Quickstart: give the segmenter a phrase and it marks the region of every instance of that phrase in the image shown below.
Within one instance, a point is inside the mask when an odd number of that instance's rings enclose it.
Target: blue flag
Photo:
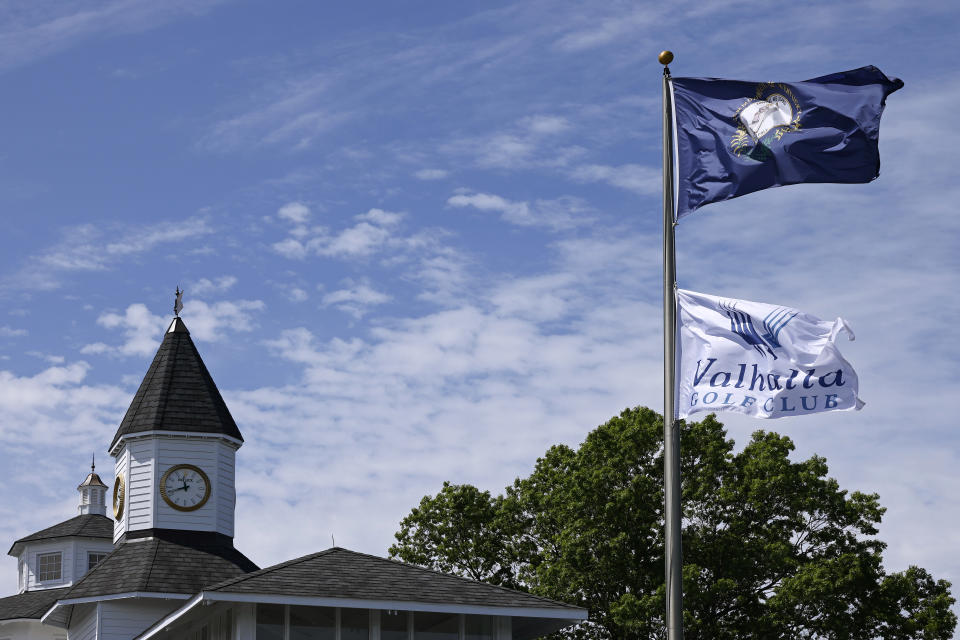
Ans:
[[[677,133],[678,219],[709,203],[721,201],[771,187],[801,183],[867,183],[878,177],[880,165],[878,147],[879,125],[886,97],[903,86],[903,81],[885,76],[878,68],[870,66],[795,83],[737,81],[706,78],[673,78]]]

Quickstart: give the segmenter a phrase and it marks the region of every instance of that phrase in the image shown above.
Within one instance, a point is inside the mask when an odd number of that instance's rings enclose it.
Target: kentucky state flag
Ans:
[[[673,78],[673,85],[677,131],[678,219],[709,203],[721,201],[770,187],[808,182],[863,183],[871,181],[879,175],[878,137],[880,120],[887,96],[904,85],[899,79],[886,77],[877,67],[869,66],[800,82],[750,82],[705,78]]]

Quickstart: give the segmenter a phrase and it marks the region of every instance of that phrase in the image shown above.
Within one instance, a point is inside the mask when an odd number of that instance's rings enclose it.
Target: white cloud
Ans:
[[[386,228],[361,221],[359,224],[344,230],[332,237],[324,237],[316,238],[308,243],[308,248],[313,248],[317,254],[330,256],[345,256],[350,257],[365,256],[371,254],[384,244],[391,234]]]
[[[222,276],[213,280],[203,278],[194,283],[190,288],[190,295],[202,296],[217,293],[225,292],[232,288],[238,280],[235,276]]]
[[[14,1],[4,8],[4,14],[14,14],[3,21],[4,26],[0,33],[0,69],[15,67],[59,52],[94,37],[120,33],[134,33],[151,29],[181,17],[203,13],[224,0],[171,0],[161,3],[136,0],[117,0],[89,8],[77,8],[68,3],[39,3],[28,0],[19,8]]]
[[[168,243],[183,243],[212,233],[213,229],[203,217],[196,217],[147,225],[117,225],[109,226],[79,225],[61,230],[62,240],[49,249],[27,259],[24,266],[15,274],[0,281],[0,289],[52,290],[62,286],[63,273],[76,272],[106,271],[135,255],[147,253],[160,245]],[[106,237],[119,238],[111,242],[105,242]]]
[[[625,14],[617,8],[607,16],[585,15],[583,26],[571,29],[555,42],[555,47],[565,52],[575,53],[610,44],[628,37],[634,37],[655,25],[665,23],[661,18],[663,11],[660,7],[639,7]]]
[[[292,259],[303,259],[307,254],[307,250],[303,243],[296,239],[291,237],[275,243],[271,245],[276,252],[285,257]]]
[[[403,214],[371,207],[367,212],[353,216],[356,224],[336,232],[330,232],[326,227],[317,227],[307,230],[302,226],[291,232],[291,236],[272,244],[274,251],[290,259],[302,259],[310,255],[350,258],[369,256],[384,247],[394,236],[394,229],[403,217]]]
[[[158,346],[158,338],[166,328],[164,318],[151,313],[143,303],[136,303],[128,306],[123,315],[110,312],[102,314],[97,320],[98,324],[109,329],[119,329],[124,335],[124,342],[118,347],[110,347],[110,352],[128,356],[132,355],[145,356],[153,355]],[[84,346],[85,351],[80,351],[89,354],[106,352],[101,348],[102,342]]]
[[[310,147],[318,136],[354,117],[350,112],[331,106],[329,92],[333,79],[330,74],[318,73],[290,81],[271,82],[256,99],[258,103],[243,111],[238,115],[215,122],[210,129],[197,143],[200,148],[208,151],[225,152],[250,146],[283,145],[295,150],[300,150]]]
[[[307,300],[308,296],[307,292],[303,289],[298,287],[291,287],[287,293],[288,297],[291,301],[298,302],[302,302]]]
[[[535,115],[524,119],[522,122],[533,134],[548,135],[561,133],[570,129],[571,125],[567,119],[559,116],[539,115]]]
[[[497,134],[485,140],[479,140],[475,149],[477,164],[483,168],[501,168],[506,169],[526,167],[533,163],[537,145],[534,141],[519,136],[507,134]]]
[[[292,202],[283,206],[277,211],[277,215],[281,218],[300,225],[305,224],[309,218],[311,213],[310,208],[299,202]]]
[[[448,205],[459,208],[472,207],[482,211],[492,211],[499,212],[503,220],[520,226],[543,226],[555,231],[569,229],[589,223],[593,220],[588,214],[588,208],[582,200],[568,196],[553,200],[538,200],[532,205],[526,202],[511,201],[497,195],[481,193],[466,193],[452,196],[447,201]]]
[[[63,356],[36,351],[27,351],[26,354],[43,360],[51,364],[63,364],[67,359]]]
[[[84,346],[80,349],[80,353],[86,355],[97,355],[111,352],[114,348],[102,342],[94,342],[96,343],[91,343]]]
[[[386,227],[396,225],[403,218],[403,214],[399,213],[385,211],[377,208],[371,208],[368,212],[356,216],[356,220],[368,221],[372,223]]]
[[[117,347],[104,342],[90,343],[81,348],[80,352],[86,355],[105,354],[128,356],[151,356],[156,352],[163,334],[169,323],[170,319],[152,314],[143,303],[133,303],[122,314],[111,312],[103,313],[96,322],[105,328],[122,332],[124,341]],[[259,300],[220,301],[211,303],[193,299],[185,302],[181,313],[194,339],[213,342],[225,338],[228,332],[250,332],[258,326],[253,313],[265,309],[265,304]]]
[[[266,305],[260,300],[219,301],[211,304],[198,300],[192,300],[184,305],[184,309],[181,314],[191,333],[195,339],[207,341],[217,341],[226,337],[228,332],[249,332],[258,327],[255,317],[253,312],[262,311]]]
[[[227,400],[247,439],[244,467],[238,467],[239,524],[242,540],[268,545],[269,529],[254,526],[253,510],[262,517],[265,509],[289,526],[299,526],[319,512],[325,513],[325,526],[335,530],[339,543],[380,550],[388,544],[396,523],[424,493],[434,492],[443,480],[474,483],[497,491],[530,468],[535,458],[555,442],[577,443],[590,427],[642,399],[659,397],[659,378],[643,372],[656,371],[660,363],[658,303],[643,303],[630,294],[637,272],[656,271],[656,256],[637,255],[636,247],[649,243],[634,236],[574,239],[557,245],[558,264],[543,274],[500,281],[447,301],[448,307],[437,312],[380,320],[362,338],[320,337],[318,330],[305,327],[286,330],[266,343],[269,349],[301,375],[288,384],[226,393]],[[326,295],[325,301],[383,300],[384,294],[355,283]],[[359,507],[377,513],[384,530],[356,522],[352,515]],[[314,470],[305,485],[294,483],[289,470],[309,463]],[[278,502],[274,488],[296,486],[295,494]],[[282,468],[269,462],[278,458],[288,461]],[[445,258],[457,265],[455,254]]]
[[[368,312],[370,307],[383,304],[392,300],[389,295],[375,290],[367,283],[354,284],[349,282],[350,287],[337,290],[324,295],[321,303],[326,306],[332,306],[359,319]]]
[[[28,334],[28,330],[18,328],[16,329],[5,325],[0,327],[0,337],[19,337],[24,336]]]
[[[52,444],[63,447],[88,446],[107,429],[116,428],[118,413],[131,401],[127,392],[113,386],[88,386],[84,382],[91,367],[85,361],[50,367],[32,376],[19,376],[9,371],[0,370],[0,411],[4,416],[4,428],[0,430],[0,440],[5,448],[17,448],[28,442],[39,444]]]
[[[131,401],[132,392],[117,385],[100,384],[89,381],[91,367],[86,362],[78,361],[48,367],[33,375],[22,375],[10,370],[0,370],[0,414],[3,418],[0,434],[0,460],[5,476],[4,499],[0,504],[0,537],[8,541],[17,539],[27,533],[44,528],[76,513],[76,487],[88,470],[91,451],[97,451],[98,470],[106,482],[111,483],[112,462],[108,463],[101,454]]]
[[[111,255],[124,255],[145,252],[162,243],[177,242],[201,235],[210,234],[212,230],[204,219],[198,218],[192,218],[181,222],[165,223],[140,228],[127,233],[122,241],[106,244],[106,252]]]
[[[594,164],[578,166],[570,172],[570,176],[574,179],[581,182],[602,182],[640,194],[649,195],[660,193],[662,189],[662,175],[660,170],[637,164],[629,164],[618,166],[612,166]]]
[[[439,180],[446,178],[449,174],[448,171],[440,169],[421,169],[414,173],[416,178],[424,181]]]
[[[564,144],[562,134],[572,129],[570,122],[564,117],[552,115],[534,115],[520,119],[511,126],[483,135],[458,137],[450,140],[440,146],[441,153],[470,157],[476,166],[486,169],[503,169],[560,168],[566,167],[586,153],[585,149],[577,145]]]

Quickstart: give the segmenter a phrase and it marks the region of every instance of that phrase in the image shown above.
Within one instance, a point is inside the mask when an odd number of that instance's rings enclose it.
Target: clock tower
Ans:
[[[112,441],[108,452],[115,458],[115,482],[112,490],[114,529],[114,542],[177,532],[203,534],[208,538],[231,542],[234,534],[235,484],[235,454],[243,442],[242,436],[198,352],[182,319],[177,315],[168,327],[160,347]]]

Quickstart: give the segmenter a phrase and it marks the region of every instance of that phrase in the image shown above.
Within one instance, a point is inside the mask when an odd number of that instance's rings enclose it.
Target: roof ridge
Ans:
[[[293,565],[336,552],[342,552],[353,555],[393,564],[446,578],[453,578],[457,580],[513,594],[527,597],[563,607],[576,607],[580,605],[574,605],[531,593],[457,575],[443,572],[414,564],[339,547],[331,547],[331,548],[281,563],[205,588],[204,591],[208,590],[221,589],[239,584],[245,580],[260,577],[273,571],[283,569]]]
[[[164,342],[170,336],[170,340],[175,343],[166,355],[167,364],[166,362],[165,375],[162,381],[167,392],[161,396],[162,402],[157,410],[155,421],[158,426],[163,424],[163,420],[169,400],[169,387],[172,383],[176,366],[178,352],[182,341],[176,338],[177,334],[164,334]]]
[[[121,546],[115,545],[113,550],[108,553],[107,557],[98,562],[93,568],[88,570],[81,578],[66,588],[71,591],[78,587],[99,569],[104,566],[106,561],[120,549]]]
[[[494,588],[516,594],[520,594],[555,604],[562,605],[566,607],[577,606],[528,592],[510,588],[454,574],[446,573],[426,567],[390,558],[385,558],[361,552],[354,551],[346,549],[340,549],[350,553],[397,564],[440,576],[455,578],[459,580]]]
[[[204,588],[203,591],[218,589],[224,587],[233,585],[253,577],[258,577],[279,569],[294,565],[339,550],[345,550],[338,547],[331,548],[296,558],[250,572],[240,576],[226,580]]]
[[[57,587],[57,588],[26,591],[8,596],[0,597],[0,623],[20,619],[39,619],[59,597],[69,591],[70,587]]]
[[[153,555],[148,566],[145,579],[143,581],[143,589],[146,589],[150,582],[150,578],[152,574],[154,566],[156,565],[157,557],[159,553],[160,546],[158,538],[149,541],[154,543]]]
[[[65,520],[17,538],[10,547],[11,552],[17,544],[26,543],[49,538],[76,537],[87,537],[98,538],[110,536],[99,536],[87,531],[88,527],[92,526],[99,518],[110,519],[100,514],[79,514]],[[56,530],[66,527],[72,529],[76,526],[76,529],[62,532]],[[47,535],[55,531],[57,535]]]

